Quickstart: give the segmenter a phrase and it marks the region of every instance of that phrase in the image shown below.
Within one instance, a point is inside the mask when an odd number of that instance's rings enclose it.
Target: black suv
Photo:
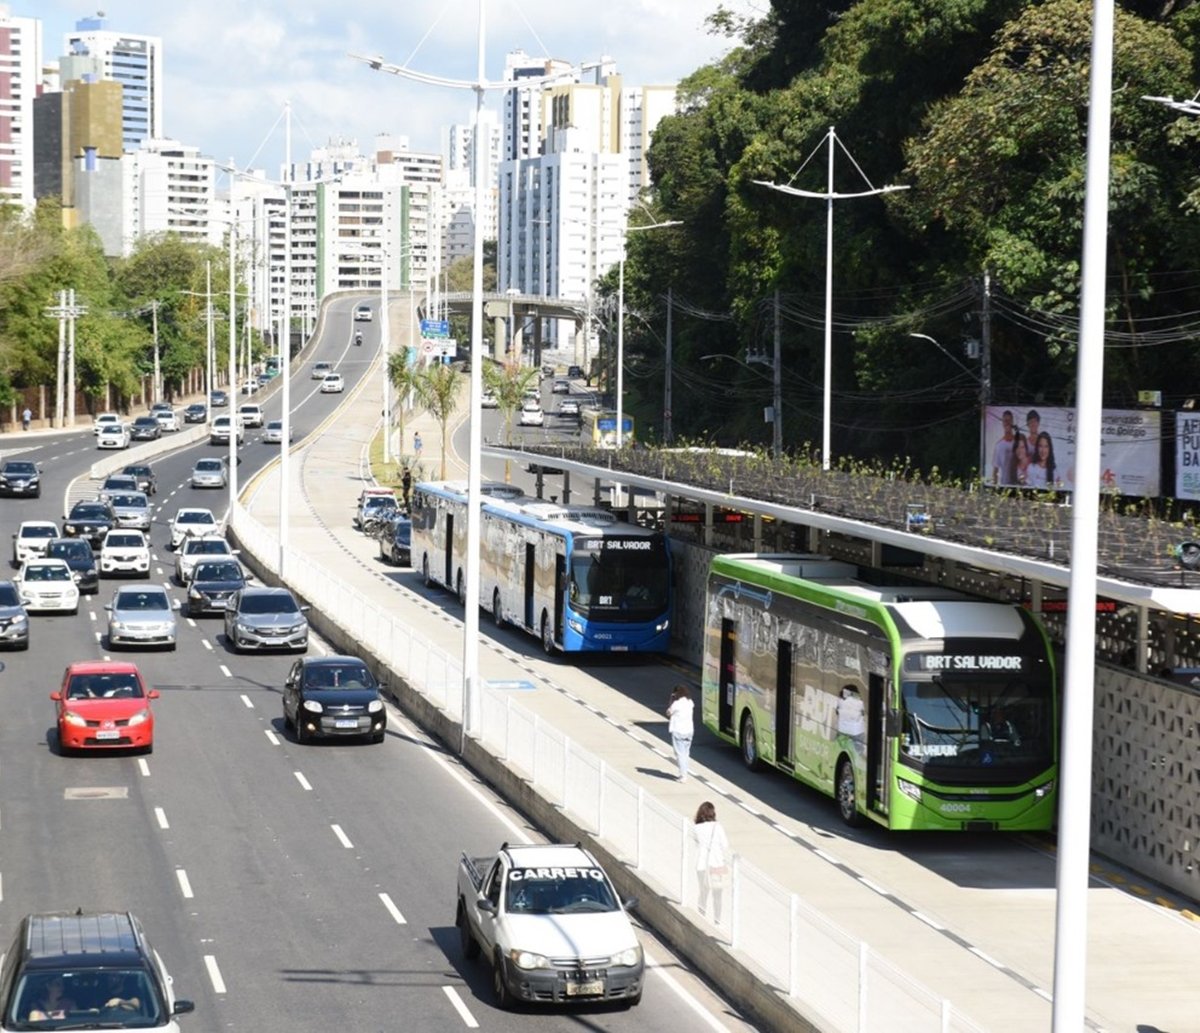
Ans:
[[[45,557],[61,559],[68,564],[80,593],[97,593],[99,589],[99,576],[94,552],[88,541],[80,538],[55,538],[48,543]]]
[[[162,429],[156,417],[152,415],[138,416],[133,422],[131,429],[131,440],[156,440],[162,437]]]
[[[65,522],[63,528],[64,536],[81,538],[86,540],[96,548],[108,533],[118,522],[114,511],[108,501],[80,501],[75,504],[68,515],[64,517]]]
[[[138,920],[130,913],[88,913],[76,912],[29,914],[21,922],[0,969],[0,1030],[110,1029],[158,1028],[177,1033],[179,1028],[173,1017],[194,1011],[193,1001],[174,999],[171,981],[156,951],[149,944]]]

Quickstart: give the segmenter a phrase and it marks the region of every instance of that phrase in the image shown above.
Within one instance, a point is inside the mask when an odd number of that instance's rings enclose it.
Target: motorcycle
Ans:
[[[354,345],[361,345],[363,341],[362,331],[356,331],[354,337]]]

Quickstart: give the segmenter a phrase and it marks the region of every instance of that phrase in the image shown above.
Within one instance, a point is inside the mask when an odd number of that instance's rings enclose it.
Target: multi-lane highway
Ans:
[[[538,834],[393,711],[385,744],[297,745],[283,729],[279,691],[291,656],[235,655],[226,648],[220,619],[182,619],[175,652],[111,652],[104,636],[104,606],[118,581],[106,579],[75,616],[33,616],[31,649],[7,655],[0,681],[6,712],[0,727],[0,938],[7,941],[22,914],[51,909],[130,909],[140,916],[175,980],[176,994],[196,1001],[196,1012],[180,1022],[193,1031],[262,1030],[523,1029],[531,1019],[494,1008],[484,966],[463,961],[453,923],[454,872],[461,849],[483,854],[504,841]],[[50,695],[68,661],[131,656],[162,695],[156,704],[156,744],[152,755],[59,755]],[[632,1013],[608,1006],[536,1014],[545,1027],[665,1031],[687,1028],[749,1029],[648,934],[643,936],[652,969],[643,1004]],[[364,346],[352,345],[351,299],[333,303],[323,336],[294,371],[291,392],[297,441],[321,426],[347,395],[323,395],[308,374],[312,360],[332,360],[352,391],[378,344],[378,322],[366,325]],[[98,458],[89,427],[77,433],[5,441],[2,446],[45,464],[42,498],[0,501],[0,526],[11,531],[21,519],[60,519],[68,485]],[[195,458],[225,452],[205,442],[153,460],[159,487],[154,503],[152,576],[180,600],[165,525],[181,505],[206,505],[223,514],[226,494],[186,486]],[[277,449],[252,430],[240,455],[243,484]],[[269,419],[280,415],[277,389],[263,403]]]

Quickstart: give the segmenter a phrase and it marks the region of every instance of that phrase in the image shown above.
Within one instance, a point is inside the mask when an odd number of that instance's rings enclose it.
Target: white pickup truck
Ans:
[[[618,1001],[629,1007],[641,1002],[645,958],[625,909],[637,906],[635,898],[622,903],[606,873],[587,850],[574,845],[504,845],[496,856],[473,858],[464,853],[459,866],[456,919],[465,958],[474,959],[482,953],[491,965],[493,994],[498,1005],[507,1008],[517,1001],[541,1002]]]

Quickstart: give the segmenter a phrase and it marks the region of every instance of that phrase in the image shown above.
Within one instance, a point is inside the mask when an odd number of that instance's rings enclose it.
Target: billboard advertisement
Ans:
[[[985,408],[982,436],[984,461],[983,478],[990,485],[1068,491],[1074,489],[1075,447],[1075,409],[1023,405],[993,405]],[[1101,488],[1124,495],[1151,497],[1161,495],[1160,472],[1161,415],[1158,411],[1102,409],[1101,444]],[[1200,491],[1200,466],[1196,471]]]
[[[1177,412],[1175,416],[1176,422],[1176,447],[1175,466],[1176,480],[1175,497],[1179,499],[1200,500],[1200,413],[1188,412]]]

